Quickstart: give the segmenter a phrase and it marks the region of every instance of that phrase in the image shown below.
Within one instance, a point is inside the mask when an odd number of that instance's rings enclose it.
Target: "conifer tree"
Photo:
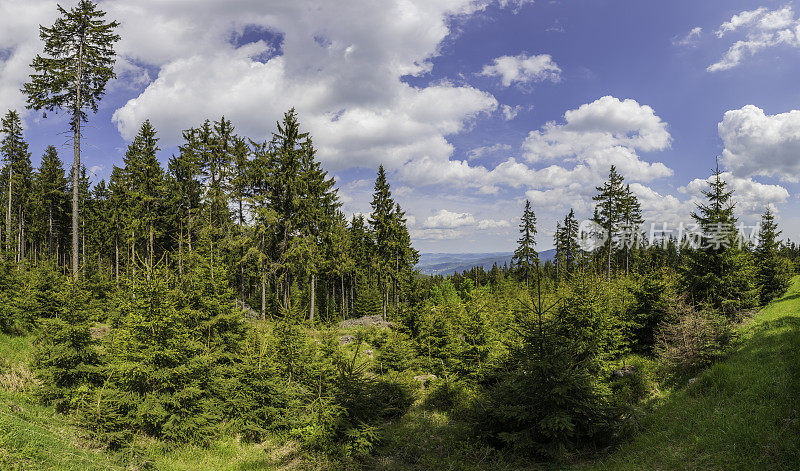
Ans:
[[[629,262],[631,249],[639,246],[640,240],[640,227],[644,222],[641,207],[637,197],[630,189],[630,185],[626,185],[621,197],[620,220],[623,231],[625,231],[625,238],[622,242],[625,258],[625,272],[629,272]]]
[[[66,110],[70,117],[70,129],[73,133],[74,161],[72,169],[73,188],[72,207],[72,268],[74,277],[78,276],[79,233],[78,218],[81,124],[87,121],[87,109],[97,112],[99,99],[104,95],[106,83],[114,77],[113,66],[115,59],[113,45],[120,37],[113,32],[119,24],[115,21],[108,22],[104,20],[105,12],[98,9],[93,1],[81,0],[76,7],[68,11],[58,5],[60,16],[50,28],[40,26],[40,38],[44,43],[44,56],[37,55],[31,65],[35,72],[30,76],[31,80],[22,88],[27,97],[29,108],[49,111]]]
[[[147,266],[153,266],[155,230],[162,209],[163,171],[156,157],[158,150],[156,132],[147,119],[142,125],[137,135],[129,146],[124,159],[127,188],[128,208],[132,211],[131,218],[132,243],[134,247],[132,253],[136,253],[135,248],[138,239],[143,239],[146,250],[146,255],[144,260]]]
[[[236,210],[236,233],[231,243],[235,248],[234,252],[238,252],[237,262],[238,268],[237,274],[239,295],[242,302],[244,302],[245,292],[245,246],[248,242],[245,229],[245,202],[249,195],[251,174],[250,167],[251,163],[249,159],[251,152],[250,146],[244,138],[235,136],[232,145],[228,184],[228,192]]]
[[[563,222],[558,222],[555,236],[556,256],[557,268],[565,275],[571,274],[580,257],[580,248],[578,242],[578,223],[575,217],[573,209],[570,209]]]
[[[122,167],[113,166],[108,186],[109,194],[108,209],[112,226],[112,231],[110,235],[113,239],[114,249],[114,273],[115,281],[118,285],[120,274],[120,256],[123,249],[122,244],[126,239],[129,232],[127,228],[131,209],[128,203],[128,177]],[[125,253],[129,253],[126,249]]]
[[[66,283],[57,294],[57,310],[54,316],[44,320],[39,345],[36,350],[33,364],[37,375],[43,384],[40,394],[45,403],[54,404],[58,411],[62,412],[81,406],[80,401],[87,396],[90,389],[98,380],[99,357],[89,330],[91,324],[88,309],[89,296],[81,282],[72,280]]]
[[[594,219],[605,229],[607,237],[606,244],[607,268],[607,277],[611,278],[612,258],[614,244],[617,239],[619,225],[621,221],[624,195],[624,189],[622,185],[624,180],[621,174],[617,172],[616,168],[613,164],[610,170],[608,180],[601,186],[595,188],[600,193],[592,198],[596,203]]]
[[[300,171],[298,177],[301,183],[301,189],[299,201],[300,222],[303,251],[306,255],[301,260],[306,262],[306,270],[310,278],[309,288],[309,318],[313,325],[316,307],[316,284],[318,273],[322,267],[325,250],[320,250],[328,241],[325,236],[330,233],[333,223],[333,219],[340,204],[334,186],[334,180],[328,177],[315,157],[316,152],[310,139],[304,142]]]
[[[777,225],[770,207],[767,207],[762,216],[755,253],[758,269],[758,280],[760,287],[760,300],[763,305],[784,293],[789,287],[791,276],[791,267],[787,259],[780,254],[780,243],[777,239],[781,232],[777,230]]]
[[[518,246],[514,253],[513,260],[519,272],[523,278],[528,287],[530,284],[530,277],[539,260],[538,255],[534,248],[535,244],[535,237],[537,230],[535,226],[536,217],[528,199],[525,205],[519,229],[521,236],[518,240]]]
[[[393,266],[393,258],[392,241],[395,227],[394,214],[395,204],[391,195],[390,185],[387,181],[384,168],[380,164],[374,187],[371,204],[372,210],[369,220],[375,243],[375,259],[378,282],[382,296],[382,315],[385,320],[388,301],[388,288],[391,277],[390,273]]]
[[[278,123],[278,131],[273,135],[270,167],[270,176],[268,184],[270,205],[275,213],[276,219],[274,246],[280,279],[282,284],[283,307],[289,310],[291,301],[291,287],[294,282],[295,271],[292,264],[295,251],[292,250],[300,223],[300,196],[302,192],[302,183],[299,178],[302,163],[302,159],[309,133],[300,132],[300,127],[295,110],[292,109],[285,113],[282,123]]]
[[[54,146],[47,146],[38,170],[34,178],[34,191],[36,195],[36,227],[41,227],[36,231],[42,234],[47,234],[44,238],[45,242],[46,252],[51,257],[55,255],[58,246],[63,239],[68,222],[67,215],[68,196],[67,191],[67,181],[62,163]]]
[[[3,135],[0,148],[5,165],[3,177],[6,183],[6,189],[5,235],[4,239],[6,250],[15,252],[15,261],[20,261],[24,254],[24,231],[27,227],[25,219],[30,217],[28,209],[31,201],[32,171],[28,146],[23,137],[20,116],[14,111],[8,111],[2,119],[2,127],[0,131]]]
[[[174,209],[173,224],[177,226],[178,260],[179,275],[183,275],[184,255],[184,243],[188,246],[190,252],[193,248],[193,232],[195,228],[195,222],[199,214],[201,201],[201,184],[197,178],[199,171],[193,155],[194,148],[197,144],[197,136],[195,130],[190,130],[183,133],[185,143],[179,147],[179,155],[171,158],[168,164],[168,171],[165,185],[170,196],[169,206]]]
[[[699,227],[696,247],[691,247],[684,251],[685,263],[681,270],[683,287],[691,294],[693,304],[709,306],[714,309],[720,309],[727,314],[731,314],[740,309],[751,307],[757,302],[754,268],[748,252],[741,246],[736,227],[737,220],[734,214],[734,204],[731,199],[733,192],[727,186],[717,165],[716,169],[707,189],[702,191],[708,202],[697,206],[697,210],[691,215]]]

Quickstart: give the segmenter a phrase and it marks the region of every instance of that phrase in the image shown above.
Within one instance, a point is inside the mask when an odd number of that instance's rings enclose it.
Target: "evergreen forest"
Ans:
[[[692,215],[695,233],[648,239],[641,204],[615,166],[596,190],[591,224],[605,236],[590,248],[576,212],[570,209],[556,226],[554,240],[542,241],[534,204],[524,203],[512,263],[442,276],[420,275],[405,212],[392,190],[391,172],[376,168],[369,214],[345,215],[335,181],[317,157],[314,142],[294,109],[287,110],[263,143],[238,133],[235,123],[222,116],[183,131],[177,153],[160,162],[159,131],[145,120],[107,180],[91,182],[81,161],[81,129],[89,122],[113,76],[116,25],[91,1],[83,0],[40,31],[45,52],[31,59],[35,72],[23,88],[32,111],[67,115],[72,156],[49,146],[34,169],[18,109],[6,111],[0,129],[0,242],[0,469],[538,469],[542,466],[615,469],[670,468],[670,461],[641,461],[613,456],[640,445],[673,397],[689,394],[710,395],[725,386],[712,375],[738,356],[763,315],[775,316],[796,296],[792,278],[800,271],[800,246],[782,236],[771,207],[764,208],[756,238],[742,238],[734,193],[717,167]],[[753,469],[768,464],[791,469],[800,449],[795,415],[764,416],[766,425],[783,430],[785,440],[744,452],[750,461],[699,463],[698,469]],[[542,263],[535,247],[553,243],[556,257]]]

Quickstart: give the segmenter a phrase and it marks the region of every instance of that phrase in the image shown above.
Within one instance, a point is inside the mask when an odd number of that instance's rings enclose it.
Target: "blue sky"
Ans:
[[[372,181],[378,164],[386,165],[396,197],[407,213],[415,247],[426,252],[482,252],[511,250],[515,245],[517,224],[525,199],[531,199],[539,221],[539,250],[550,248],[555,222],[573,207],[580,218],[591,215],[591,194],[615,163],[641,200],[649,224],[687,220],[718,155],[727,180],[735,190],[741,220],[751,225],[768,204],[777,210],[785,237],[800,240],[800,224],[797,176],[800,171],[800,105],[800,19],[800,6],[791,2],[584,0],[558,1],[495,0],[287,1],[234,0],[205,2],[142,0],[138,2],[107,0],[100,7],[122,23],[117,73],[98,114],[91,117],[84,146],[84,161],[96,180],[107,178],[143,119],[150,119],[160,133],[162,163],[176,150],[181,130],[224,115],[231,119],[239,132],[254,139],[267,139],[284,110],[296,106],[302,123],[310,131],[326,168],[336,176],[346,213],[368,212]],[[48,0],[0,0],[0,110],[25,107],[19,89],[39,48],[37,25],[53,23],[56,3]],[[46,145],[55,144],[66,162],[72,159],[64,118],[25,113],[26,131],[36,165]]]

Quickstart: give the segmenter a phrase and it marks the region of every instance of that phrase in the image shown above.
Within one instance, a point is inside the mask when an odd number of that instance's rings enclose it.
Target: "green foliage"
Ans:
[[[90,333],[90,317],[87,308],[89,301],[89,295],[80,281],[68,280],[59,294],[58,301],[59,306],[54,317],[43,319],[41,333],[39,337],[33,363],[34,371],[42,383],[39,394],[43,402],[54,405],[57,411],[63,412],[86,405],[92,386],[97,384],[99,377],[98,371],[99,356]]]
[[[729,316],[741,310],[754,307],[758,301],[758,287],[755,283],[756,273],[751,254],[742,245],[736,229],[736,219],[734,215],[734,205],[731,200],[732,192],[727,190],[727,184],[721,177],[718,167],[713,180],[709,184],[709,189],[702,191],[709,203],[698,206],[698,210],[692,216],[700,227],[701,234],[696,242],[696,246],[685,250],[685,263],[681,270],[681,286],[689,293],[691,303],[696,306],[718,310]]]
[[[79,126],[79,122],[86,120],[85,108],[97,112],[99,99],[104,95],[106,83],[115,77],[113,66],[115,60],[113,45],[120,38],[113,31],[120,24],[115,21],[109,22],[104,21],[105,12],[99,10],[93,1],[81,0],[76,7],[68,11],[58,5],[60,16],[51,27],[40,26],[40,36],[44,43],[44,56],[37,55],[31,65],[35,72],[23,89],[28,98],[28,106],[34,109],[52,111],[62,109],[70,113],[72,130]],[[80,82],[76,83],[75,77],[80,77]]]
[[[612,376],[610,386],[612,390],[614,398],[618,403],[635,406],[641,401],[650,397],[654,390],[658,371],[658,363],[650,357],[645,357],[637,355],[631,355],[623,358],[622,363]]]
[[[513,260],[523,280],[528,284],[535,266],[538,262],[538,255],[534,248],[535,244],[535,236],[537,232],[536,225],[536,217],[528,199],[525,205],[519,228],[521,236],[517,242],[518,246],[513,255]]]
[[[792,272],[790,261],[779,253],[780,245],[777,239],[781,232],[777,228],[771,209],[768,207],[762,217],[759,234],[759,243],[755,250],[756,261],[758,262],[758,281],[760,285],[760,300],[763,305],[771,300],[783,294],[789,288]]]
[[[621,340],[621,329],[617,322],[608,316],[597,290],[583,287],[575,291],[563,302],[553,317],[526,317],[521,319],[518,332],[521,337],[504,365],[494,373],[492,381],[483,394],[475,403],[475,430],[493,443],[510,447],[519,452],[551,457],[563,455],[566,451],[590,442],[597,443],[610,439],[614,429],[616,412],[604,373],[609,367],[607,361],[618,351]]]
[[[399,372],[404,371],[410,368],[414,354],[413,344],[407,335],[398,331],[391,331],[388,335],[377,356],[377,360],[381,366],[389,371]]]
[[[566,451],[590,442],[599,443],[611,439],[614,421],[614,410],[612,406],[610,389],[597,375],[596,359],[583,354],[581,345],[567,338],[551,336],[540,339],[534,334],[513,357],[512,364],[498,382],[488,389],[484,397],[476,401],[476,433],[499,445],[508,446],[520,453],[551,457],[561,456]]]
[[[654,347],[656,331],[661,323],[668,320],[671,306],[669,278],[673,275],[669,272],[650,272],[640,278],[635,285],[632,292],[635,301],[628,309],[626,316],[627,326],[629,333],[630,346],[633,351],[640,353],[651,353]]]

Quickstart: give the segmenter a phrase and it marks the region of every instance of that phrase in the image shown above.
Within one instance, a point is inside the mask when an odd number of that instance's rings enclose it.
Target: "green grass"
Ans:
[[[53,409],[38,405],[22,386],[26,385],[20,379],[29,375],[27,365],[31,357],[33,337],[0,335],[0,385],[5,386],[0,389],[0,470],[124,470],[115,460],[99,451],[89,449],[82,444],[74,428],[65,417],[55,413]]]
[[[734,351],[723,361],[716,364],[698,376],[696,381],[684,388],[673,392],[644,422],[642,432],[605,459],[580,467],[584,469],[612,470],[673,469],[709,470],[800,469],[800,278],[796,278],[785,296],[771,303],[740,329],[741,336]]]

